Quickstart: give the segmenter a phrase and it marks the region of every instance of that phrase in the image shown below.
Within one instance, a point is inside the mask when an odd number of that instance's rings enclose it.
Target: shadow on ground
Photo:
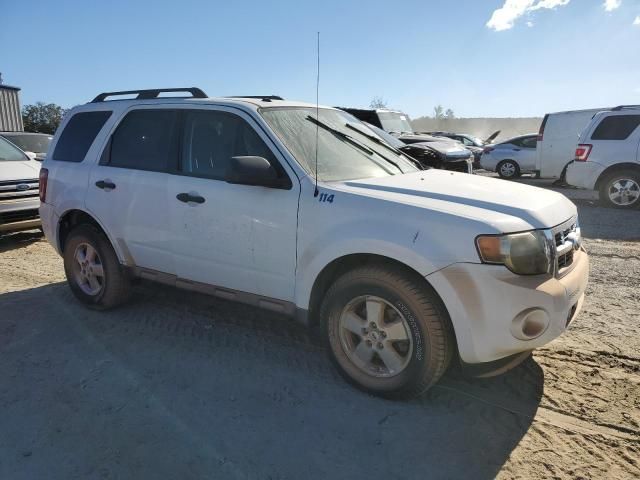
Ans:
[[[12,233],[0,233],[0,253],[25,247],[35,242],[42,240],[44,236],[42,232],[38,230],[31,230],[33,231],[28,231]]]
[[[420,399],[409,402],[393,402],[369,396],[348,386],[332,368],[319,341],[289,320],[255,309],[165,287],[138,286],[135,301],[117,311],[102,313],[87,310],[77,303],[63,283],[0,295],[0,478],[9,478],[367,478],[494,478],[530,425],[541,398],[544,378],[541,369],[532,359],[506,375],[489,380],[468,380],[451,375]]]

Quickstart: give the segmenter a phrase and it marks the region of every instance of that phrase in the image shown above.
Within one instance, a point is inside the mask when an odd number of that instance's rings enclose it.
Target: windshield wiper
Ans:
[[[328,131],[341,138],[350,144],[371,155],[376,154],[384,160],[393,165],[400,173],[404,173],[397,163],[390,159],[373,150],[344,132],[334,128],[310,115],[305,118],[311,122]]]
[[[391,151],[396,154],[400,155],[404,157],[408,160],[415,166],[417,166],[420,170],[424,169],[415,159],[407,155],[400,150],[388,144],[388,143],[374,135],[369,134],[361,130],[355,126],[351,124],[347,123],[346,127],[359,133],[375,143]],[[400,168],[394,161],[383,156],[378,153],[382,157],[400,169]]]

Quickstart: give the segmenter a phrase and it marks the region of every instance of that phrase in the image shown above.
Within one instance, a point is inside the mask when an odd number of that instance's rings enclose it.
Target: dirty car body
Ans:
[[[581,244],[576,206],[559,193],[460,173],[415,167],[404,156],[366,137],[339,110],[273,98],[152,98],[148,92],[133,100],[97,101],[72,109],[54,139],[51,153],[44,162],[46,192],[40,209],[46,238],[64,256],[70,285],[79,300],[104,307],[103,293],[114,294],[112,281],[126,282],[130,274],[267,308],[323,327],[332,357],[345,377],[363,389],[385,396],[413,396],[432,386],[444,372],[454,352],[464,364],[495,367],[551,341],[564,331],[582,306],[588,273],[588,259]],[[77,120],[94,122],[95,128],[83,154],[58,149]],[[87,260],[87,245],[95,247],[103,261],[97,267]],[[150,141],[165,146],[147,155]],[[102,280],[95,282],[92,265],[102,274]],[[87,293],[88,286],[98,291],[93,297]]]

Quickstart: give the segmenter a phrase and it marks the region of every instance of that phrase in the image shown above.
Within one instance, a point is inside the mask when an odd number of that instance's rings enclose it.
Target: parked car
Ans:
[[[436,384],[454,358],[478,375],[505,371],[563,332],[582,306],[588,273],[588,257],[581,245],[576,206],[559,193],[489,178],[434,169],[421,170],[406,161],[406,157],[367,137],[339,109],[266,98],[208,98],[199,88],[103,93],[87,104],[73,108],[59,127],[41,171],[41,211],[46,238],[61,255],[72,294],[89,307],[102,310],[116,307],[132,294],[131,279],[149,279],[263,307],[321,326],[331,357],[342,374],[357,386],[385,397],[411,397]],[[190,94],[193,98],[160,97],[165,92]],[[109,101],[123,94],[136,95],[134,99]]]
[[[530,172],[535,171],[536,152],[537,134],[529,134],[516,137],[497,144],[490,145],[485,147],[481,159],[481,164],[484,169],[497,172],[501,178],[510,179],[519,177],[521,173]]]
[[[431,135],[438,137],[443,137],[460,142],[473,153],[475,162],[474,164],[474,168],[481,168],[481,157],[484,147],[489,144],[500,134],[500,130],[499,130],[490,135],[485,141],[473,135],[439,131],[433,132],[425,132]]]
[[[48,134],[21,132],[0,132],[0,137],[3,137],[11,142],[20,148],[32,158],[39,161],[43,161],[46,155],[49,146],[53,136]]]
[[[6,232],[32,229],[40,226],[38,211],[40,203],[38,195],[38,175],[40,164],[30,158],[21,150],[4,138],[0,137],[0,234]]]
[[[459,141],[451,139],[444,140],[447,137],[439,137],[421,132],[415,132],[411,124],[411,120],[407,114],[398,110],[391,110],[384,108],[372,109],[368,109],[345,107],[337,107],[349,113],[361,121],[369,123],[393,135],[408,145],[416,143],[449,141],[459,147],[465,147]],[[474,147],[467,148],[474,156],[475,163],[474,167],[478,168],[480,166],[478,162],[481,153],[481,149],[474,153]]]
[[[562,179],[567,166],[574,158],[576,146],[581,133],[596,113],[603,110],[608,110],[605,108],[590,109],[549,113],[545,115],[540,126],[536,150],[536,164],[535,169],[540,178]]]
[[[568,166],[566,176],[567,184],[598,191],[600,200],[606,206],[625,209],[640,208],[640,106],[620,106],[615,108],[597,113],[592,119],[581,135],[575,153],[575,161]]]
[[[373,125],[364,122],[373,132],[393,147],[408,155],[418,161],[423,168],[434,168],[471,173],[473,168],[473,154],[467,149],[450,142],[443,142],[435,140],[431,142],[425,142],[415,143],[408,145],[392,135]]]

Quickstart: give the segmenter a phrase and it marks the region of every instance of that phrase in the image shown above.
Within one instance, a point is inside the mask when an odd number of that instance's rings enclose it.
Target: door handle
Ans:
[[[517,151],[521,151],[521,149],[519,148],[515,148],[512,150]]]
[[[108,190],[112,190],[116,188],[115,184],[109,180],[100,180],[95,183],[95,184],[98,188]]]
[[[190,203],[190,202],[194,203],[201,204],[205,202],[205,198],[201,196],[197,195],[193,195],[189,193],[180,193],[176,195],[176,198],[180,201],[184,203]]]

